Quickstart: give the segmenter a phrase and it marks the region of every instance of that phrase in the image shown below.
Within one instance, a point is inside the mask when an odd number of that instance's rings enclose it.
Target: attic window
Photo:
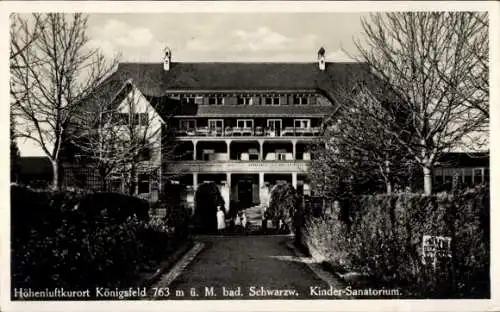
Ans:
[[[148,116],[149,117],[147,113],[140,113],[139,115],[139,119],[140,125],[145,126],[149,125],[149,120]]]
[[[135,125],[148,126],[149,122],[148,114],[146,113],[138,113],[133,115],[133,125]]]
[[[213,96],[215,97],[210,97],[209,100],[209,105],[223,105],[223,97],[217,96]]]
[[[251,105],[252,103],[252,98],[250,97],[242,96],[237,98],[237,104],[240,105]]]
[[[278,96],[269,96],[271,97],[266,97],[265,100],[265,104],[268,105],[279,105],[280,103],[280,97]]]
[[[193,96],[185,96],[181,97],[181,102],[187,104],[194,104],[195,102],[195,97]]]
[[[309,103],[308,98],[307,96],[303,95],[298,95],[293,97],[293,101],[294,105],[307,105]]]

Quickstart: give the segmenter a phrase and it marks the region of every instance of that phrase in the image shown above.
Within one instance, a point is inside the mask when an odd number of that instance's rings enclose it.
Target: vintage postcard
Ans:
[[[1,311],[130,310],[216,311],[447,310],[486,311],[500,309],[495,299],[496,256],[494,194],[489,192],[496,181],[494,152],[495,106],[498,101],[499,5],[493,2],[380,3],[348,2],[8,2],[1,2],[1,93],[4,100],[5,150],[9,141],[10,158],[4,157],[1,298]]]

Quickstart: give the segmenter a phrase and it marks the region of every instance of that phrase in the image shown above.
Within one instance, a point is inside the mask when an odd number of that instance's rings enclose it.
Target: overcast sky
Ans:
[[[171,49],[173,62],[227,61],[261,61],[278,62],[282,61],[299,62],[315,61],[318,49],[322,46],[327,50],[327,61],[346,61],[347,55],[338,52],[341,47],[348,55],[355,56],[357,51],[352,39],[360,36],[362,32],[360,19],[368,14],[359,13],[208,13],[164,13],[160,14],[89,14],[88,33],[92,45],[100,48],[108,54],[121,53],[121,61],[161,62],[162,50],[166,45]],[[28,141],[19,141],[22,156],[38,156],[43,154],[37,145]]]
[[[315,61],[318,48],[325,46],[330,58],[335,57],[334,53],[341,47],[349,53],[355,53],[356,49],[353,43],[353,37],[359,37],[362,31],[360,18],[366,14],[324,13],[202,13],[171,13],[169,14],[92,14],[89,19],[89,33],[93,44],[108,52],[117,51],[121,52],[123,61],[140,61],[157,62],[161,60],[163,46],[167,46],[173,51],[173,60],[186,62],[207,61]]]

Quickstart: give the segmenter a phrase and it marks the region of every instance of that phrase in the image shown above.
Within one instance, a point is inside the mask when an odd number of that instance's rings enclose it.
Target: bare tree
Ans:
[[[66,136],[67,126],[71,121],[80,102],[95,90],[98,85],[111,71],[115,64],[115,60],[108,62],[100,52],[96,49],[89,48],[86,34],[87,24],[87,17],[81,14],[74,14],[70,15],[56,13],[44,15],[32,15],[32,19],[36,21],[44,20],[42,28],[38,22],[28,22],[29,17],[17,17],[19,21],[23,21],[21,31],[11,31],[11,93],[15,103],[12,108],[17,118],[17,127],[16,132],[19,138],[24,138],[36,142],[51,161],[53,169],[53,179],[52,186],[57,189],[60,183],[59,178],[59,171],[60,153],[63,140]],[[26,34],[37,33],[30,43],[26,44]]]
[[[23,53],[33,46],[35,42],[40,36],[40,34],[44,29],[46,22],[45,18],[39,14],[33,14],[31,19],[23,17],[18,14],[12,14],[10,17],[10,34],[11,42],[9,58],[11,62],[10,67],[18,69],[21,67],[25,69],[28,66],[36,65],[36,58],[29,59],[32,63],[17,62],[17,58]],[[16,105],[18,101],[22,100],[27,96],[26,92],[21,93],[26,90],[21,89],[11,88],[10,92],[12,96],[11,98],[14,102],[10,105]]]
[[[168,121],[169,115],[161,114],[164,99],[145,95],[137,87],[132,80],[126,80],[126,77],[118,77],[116,73],[113,78],[103,83],[98,90],[87,99],[83,110],[80,112],[78,122],[74,123],[71,141],[84,158],[90,161],[90,165],[97,169],[103,187],[106,191],[110,177],[117,177],[125,183],[127,193],[135,196],[138,192],[138,179],[141,174],[151,177],[156,176],[159,183],[161,182],[161,172],[162,164],[173,152],[173,145],[165,126]]]
[[[385,95],[380,93],[379,88],[370,88],[367,84],[369,73],[362,70],[358,72],[354,70],[350,74],[348,80],[331,86],[328,82],[332,79],[327,79],[327,85],[322,87],[323,94],[333,103],[338,103],[342,106],[326,120],[323,134],[319,142],[316,146],[315,158],[312,163],[311,178],[325,195],[332,195],[341,196],[343,192],[355,192],[357,188],[361,188],[363,192],[372,191],[380,191],[384,188],[387,193],[392,193],[396,185],[401,187],[410,185],[408,180],[412,163],[407,151],[397,142],[377,123],[372,121],[368,116],[386,121],[386,128],[398,123],[397,116],[388,114],[385,108],[388,104],[383,100]]]
[[[432,170],[439,155],[459,145],[466,136],[484,127],[484,113],[479,109],[464,104],[464,99],[472,100],[473,94],[461,82],[471,78],[471,65],[466,63],[470,47],[458,33],[468,30],[467,23],[450,25],[450,19],[457,19],[465,13],[455,12],[446,13],[440,12],[406,12],[402,13],[372,14],[369,19],[362,19],[366,42],[357,41],[357,46],[361,54],[362,61],[367,63],[377,78],[385,84],[390,85],[400,107],[396,110],[385,106],[386,114],[396,117],[403,110],[405,119],[388,127],[387,120],[365,110],[366,118],[378,126],[398,144],[404,147],[422,169],[424,180],[424,192],[429,195],[432,191]]]

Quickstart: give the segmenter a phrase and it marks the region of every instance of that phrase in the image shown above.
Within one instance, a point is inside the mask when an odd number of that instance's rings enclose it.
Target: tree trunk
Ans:
[[[106,177],[105,176],[101,176],[101,188],[104,192],[108,192],[109,191]]]
[[[386,181],[386,193],[388,194],[392,194],[392,185],[390,181]]]
[[[129,195],[133,195],[132,196],[137,194],[137,185],[138,187],[137,179],[138,177],[137,173],[137,169],[135,165],[132,165],[130,171],[130,179],[129,190]]]
[[[428,195],[432,194],[432,172],[431,168],[427,166],[423,166],[424,184],[424,192],[427,196]]]
[[[57,160],[53,160],[51,161],[53,173],[52,185],[52,189],[56,190],[59,189],[59,173],[58,162]]]

